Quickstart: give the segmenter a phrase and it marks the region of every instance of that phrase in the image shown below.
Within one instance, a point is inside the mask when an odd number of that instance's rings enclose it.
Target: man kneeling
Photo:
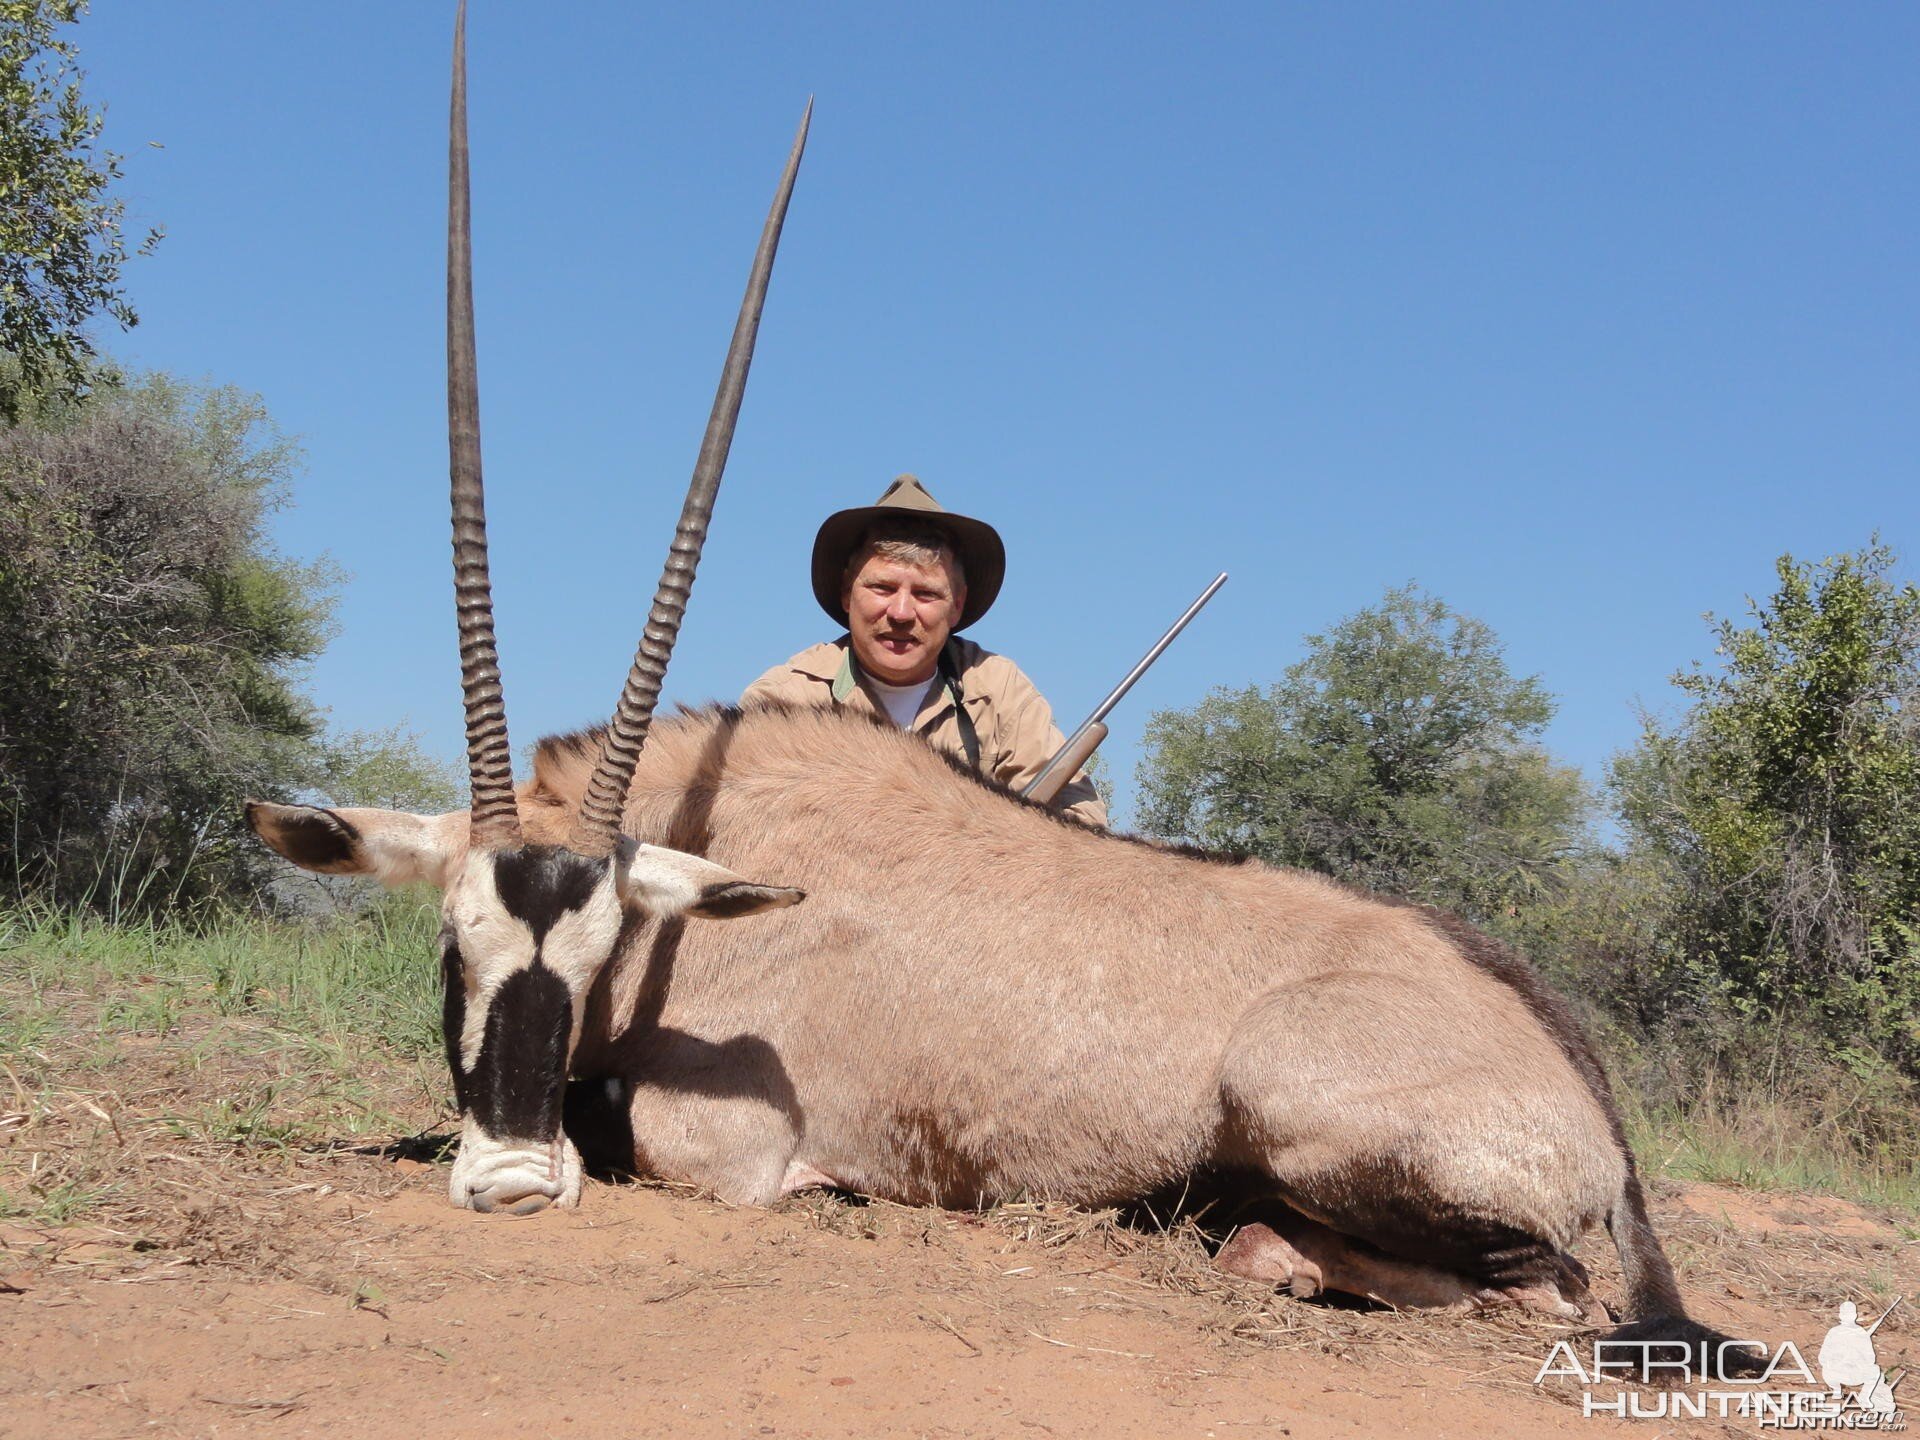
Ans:
[[[1005,550],[997,531],[982,521],[944,510],[912,475],[903,475],[871,506],[836,512],[819,527],[812,555],[813,594],[831,619],[849,628],[839,639],[813,646],[763,674],[742,695],[743,705],[769,700],[864,709],[913,731],[1004,786],[1018,791],[1031,781],[1064,743],[1047,701],[1014,662],[956,635],[988,611],[1005,575]],[[1106,826],[1106,809],[1083,770],[1062,788],[1052,804],[1063,813],[1094,827]]]

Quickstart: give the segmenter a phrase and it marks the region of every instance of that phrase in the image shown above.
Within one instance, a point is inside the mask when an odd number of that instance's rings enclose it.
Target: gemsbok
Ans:
[[[247,814],[262,840],[298,866],[442,888],[445,1040],[464,1128],[449,1187],[455,1205],[521,1214],[580,1199],[582,1161],[562,1121],[569,1079],[618,1121],[630,1168],[759,1206],[806,1186],[835,1186],[910,1203],[973,1206],[1023,1194],[1103,1206],[1207,1173],[1241,1176],[1272,1203],[1220,1251],[1224,1267],[1309,1295],[1324,1287],[1406,1306],[1515,1301],[1570,1316],[1593,1313],[1583,1271],[1567,1250],[1594,1223],[1606,1223],[1624,1266],[1626,1324],[1612,1338],[1718,1348],[1724,1338],[1689,1318],[1655,1232],[1604,1071],[1568,1009],[1524,962],[1451,917],[1267,865],[1201,858],[1083,828],[991,785],[907,733],[834,711],[708,708],[649,727],[731,440],[775,250],[807,132],[803,119],[761,240],[710,423],[643,640],[610,725],[540,744],[530,782],[513,786],[487,576],[468,233],[463,14],[456,26],[450,150],[449,415],[456,590],[472,791],[471,811],[435,816],[253,802]]]

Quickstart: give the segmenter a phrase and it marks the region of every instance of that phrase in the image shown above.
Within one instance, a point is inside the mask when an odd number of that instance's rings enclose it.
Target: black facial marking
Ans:
[[[502,1139],[550,1141],[558,1134],[572,1020],[571,995],[560,976],[536,959],[529,967],[510,976],[490,998],[480,1050],[473,1069],[467,1076],[462,1106],[489,1136]]]
[[[609,861],[582,856],[558,846],[528,845],[518,850],[501,853],[493,859],[497,894],[508,912],[528,926],[539,944],[563,914],[584,908],[594,891],[608,873]]]
[[[459,1107],[495,1139],[551,1140],[558,1134],[572,1020],[571,996],[563,979],[543,963],[539,947],[563,915],[583,909],[608,874],[609,863],[554,846],[531,845],[491,857],[497,894],[506,912],[529,928],[537,946],[531,966],[508,977],[488,999],[479,1052],[470,1071],[462,1066],[461,1056],[467,1006],[462,954],[451,935],[443,940],[443,1018],[448,1057]]]
[[[442,941],[443,1011],[442,1009],[444,1044],[454,1084],[457,1105],[464,1112],[470,1108],[469,1080],[461,1059],[461,1038],[464,1032],[466,1007],[466,989],[463,971],[463,961],[457,942],[449,934]]]

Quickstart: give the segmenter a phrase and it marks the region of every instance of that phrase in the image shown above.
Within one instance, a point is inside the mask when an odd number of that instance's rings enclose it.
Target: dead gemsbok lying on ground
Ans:
[[[1689,1318],[1653,1229],[1605,1077],[1570,1014],[1527,966],[1459,922],[1301,873],[1199,859],[1082,828],[985,783],[911,735],[837,712],[711,709],[663,723],[641,749],[717,489],[805,126],[781,179],[661,593],[611,726],[542,744],[530,783],[513,789],[488,594],[467,257],[463,58],[457,37],[450,242],[450,401],[457,582],[473,796],[472,812],[436,816],[254,803],[248,815],[263,840],[298,866],[443,888],[446,1040],[464,1127],[450,1188],[456,1205],[523,1213],[579,1199],[581,1160],[561,1121],[569,1075],[618,1100],[635,1171],[694,1183],[733,1203],[766,1204],[795,1189],[826,1184],[912,1203],[974,1205],[1023,1194],[1104,1206],[1209,1170],[1251,1176],[1274,1201],[1274,1223],[1244,1227],[1220,1254],[1225,1267],[1309,1294],[1324,1287],[1411,1306],[1505,1299],[1578,1315],[1590,1301],[1569,1247],[1596,1221],[1608,1225],[1626,1272],[1627,1339],[1718,1340]]]

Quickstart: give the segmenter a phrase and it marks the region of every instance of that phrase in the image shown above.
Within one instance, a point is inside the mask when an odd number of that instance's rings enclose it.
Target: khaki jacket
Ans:
[[[979,772],[1016,792],[1030,782],[1065,742],[1045,699],[1012,661],[959,636],[949,639],[945,658],[957,681],[957,705],[963,706],[978,738]],[[810,648],[762,674],[740,697],[743,706],[770,700],[820,706],[843,705],[885,718],[888,713],[861,681],[847,635]],[[929,690],[911,728],[938,747],[967,760],[964,734],[956,713],[955,687],[941,674]],[[1103,829],[1107,823],[1106,808],[1083,770],[1061,789],[1052,808]]]

